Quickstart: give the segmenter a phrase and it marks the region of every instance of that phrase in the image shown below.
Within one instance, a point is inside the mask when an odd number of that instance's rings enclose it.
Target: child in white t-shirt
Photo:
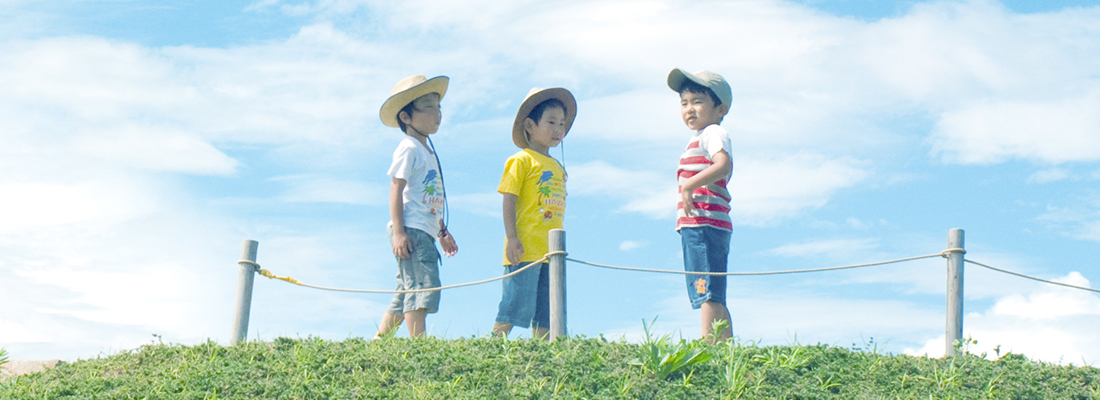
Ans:
[[[437,236],[446,256],[457,254],[458,246],[443,221],[446,203],[441,170],[434,149],[429,147],[428,135],[436,133],[441,122],[440,102],[447,89],[449,79],[444,76],[427,79],[420,74],[399,81],[379,113],[384,125],[400,128],[406,135],[395,151],[390,169],[391,185],[389,200],[391,220],[388,227],[392,249],[398,263],[397,290],[440,288],[439,269],[440,254],[434,244]],[[431,291],[395,295],[383,317],[377,335],[387,335],[405,320],[410,336],[424,335],[426,314],[437,312],[441,292]]]

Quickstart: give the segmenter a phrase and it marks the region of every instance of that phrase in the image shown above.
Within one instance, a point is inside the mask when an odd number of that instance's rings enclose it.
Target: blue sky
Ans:
[[[413,74],[451,76],[442,127],[434,139],[447,175],[452,229],[461,250],[441,267],[445,285],[499,276],[503,234],[497,185],[505,158],[516,151],[508,135],[514,112],[531,87],[566,86],[578,99],[578,117],[563,148],[553,150],[570,172],[566,225],[570,257],[603,264],[682,270],[679,238],[673,229],[675,163],[690,135],[678,116],[678,97],[663,85],[669,69],[712,70],[725,75],[734,89],[733,109],[723,124],[734,141],[732,270],[759,271],[828,267],[937,253],[945,249],[948,229],[964,228],[969,259],[1047,279],[1095,287],[1100,249],[1100,10],[1094,2],[901,1],[701,2],[692,10],[672,1],[496,2],[369,1],[365,0],[180,2],[0,0],[0,255],[0,345],[16,359],[89,358],[160,340],[173,343],[228,342],[241,241],[259,240],[259,262],[271,271],[323,286],[390,289],[395,265],[385,237],[387,168],[401,132],[381,125],[376,113],[396,81]],[[814,343],[859,347],[872,340],[887,352],[937,355],[943,351],[945,262],[931,259],[877,268],[807,275],[731,279],[729,300],[736,336],[765,344]],[[1100,358],[1100,296],[1002,275],[967,265],[964,333],[978,340],[977,352],[999,347],[1046,361],[1095,365]],[[644,320],[657,317],[656,330],[698,336],[698,313],[689,309],[682,277],[601,270],[569,265],[569,327],[572,334],[636,340]],[[389,296],[320,292],[258,277],[248,338],[318,337],[372,336]],[[500,297],[499,283],[444,292],[440,312],[429,317],[429,333],[450,338],[487,334]]]

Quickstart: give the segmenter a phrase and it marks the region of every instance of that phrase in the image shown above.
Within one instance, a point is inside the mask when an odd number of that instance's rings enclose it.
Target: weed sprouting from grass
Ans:
[[[731,322],[724,320],[714,320],[711,324],[712,326],[710,331],[704,341],[708,344],[715,344],[720,342],[723,332],[725,332],[727,328],[730,328]]]
[[[766,367],[782,368],[788,370],[793,370],[802,366],[808,362],[809,358],[803,351],[803,347],[788,347],[784,348],[776,347],[769,347],[764,354],[758,354],[753,356],[753,361],[758,361]]]
[[[0,349],[0,370],[2,370],[4,366],[8,361],[8,355],[5,349],[1,348]]]
[[[671,332],[658,338],[651,331],[652,325],[656,321],[656,316],[649,325],[643,320],[643,328],[645,336],[639,356],[628,363],[639,366],[663,380],[684,369],[709,360],[711,356],[704,344],[699,341],[687,341],[682,338],[675,344],[671,344]]]
[[[749,387],[749,368],[751,358],[748,353],[743,347],[738,345],[735,340],[730,340],[718,346],[722,352],[722,358],[724,362],[723,377],[722,383],[724,384],[725,394],[725,398],[730,399],[739,399],[744,395]]]
[[[879,347],[880,343],[876,342],[875,337],[870,337],[865,340],[861,334],[860,338],[862,342],[862,345],[858,345],[855,343],[852,344],[851,350],[859,352],[866,352],[872,354],[879,354],[880,349]]]

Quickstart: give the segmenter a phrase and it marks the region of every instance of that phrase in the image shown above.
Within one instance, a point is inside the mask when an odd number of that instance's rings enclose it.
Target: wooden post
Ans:
[[[549,330],[550,340],[554,341],[560,336],[567,335],[566,284],[565,254],[551,256],[549,263],[549,277],[550,325]],[[565,251],[566,233],[563,229],[551,229],[549,233],[549,252]]]
[[[947,310],[946,314],[945,351],[946,356],[958,355],[958,349],[957,344],[961,343],[963,327],[964,261],[965,251],[952,251],[947,258],[947,271],[946,276],[947,280],[946,295]],[[949,230],[947,249],[964,249],[964,230],[956,228]]]
[[[246,340],[246,334],[248,327],[249,320],[254,278],[256,270],[255,266],[251,263],[245,262],[239,262],[239,275],[237,291],[236,305],[232,332],[230,340],[231,345],[235,345]],[[241,261],[246,260],[254,263],[257,259],[258,242],[253,240],[244,240],[242,247]]]

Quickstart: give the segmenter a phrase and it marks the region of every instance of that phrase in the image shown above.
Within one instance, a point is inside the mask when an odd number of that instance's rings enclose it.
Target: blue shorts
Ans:
[[[441,287],[439,272],[440,255],[436,247],[434,238],[430,234],[418,229],[406,227],[405,230],[413,247],[410,257],[406,259],[395,257],[398,263],[398,272],[395,278],[397,282],[396,290],[409,290]],[[440,300],[440,291],[431,291],[405,294],[395,294],[387,310],[390,314],[401,315],[405,312],[423,309],[428,313],[437,313]],[[388,231],[391,243],[393,239],[392,226]]]
[[[524,328],[532,327],[539,328],[549,328],[549,267],[546,262],[503,280],[503,291],[496,322],[505,323]],[[529,264],[529,262],[524,262],[516,266],[505,266],[505,274],[511,273]]]
[[[703,227],[685,227],[680,229],[684,258],[685,272],[726,272],[728,259],[731,231],[705,226]],[[685,275],[688,295],[693,309],[699,309],[704,302],[711,301],[726,305],[726,276]]]

